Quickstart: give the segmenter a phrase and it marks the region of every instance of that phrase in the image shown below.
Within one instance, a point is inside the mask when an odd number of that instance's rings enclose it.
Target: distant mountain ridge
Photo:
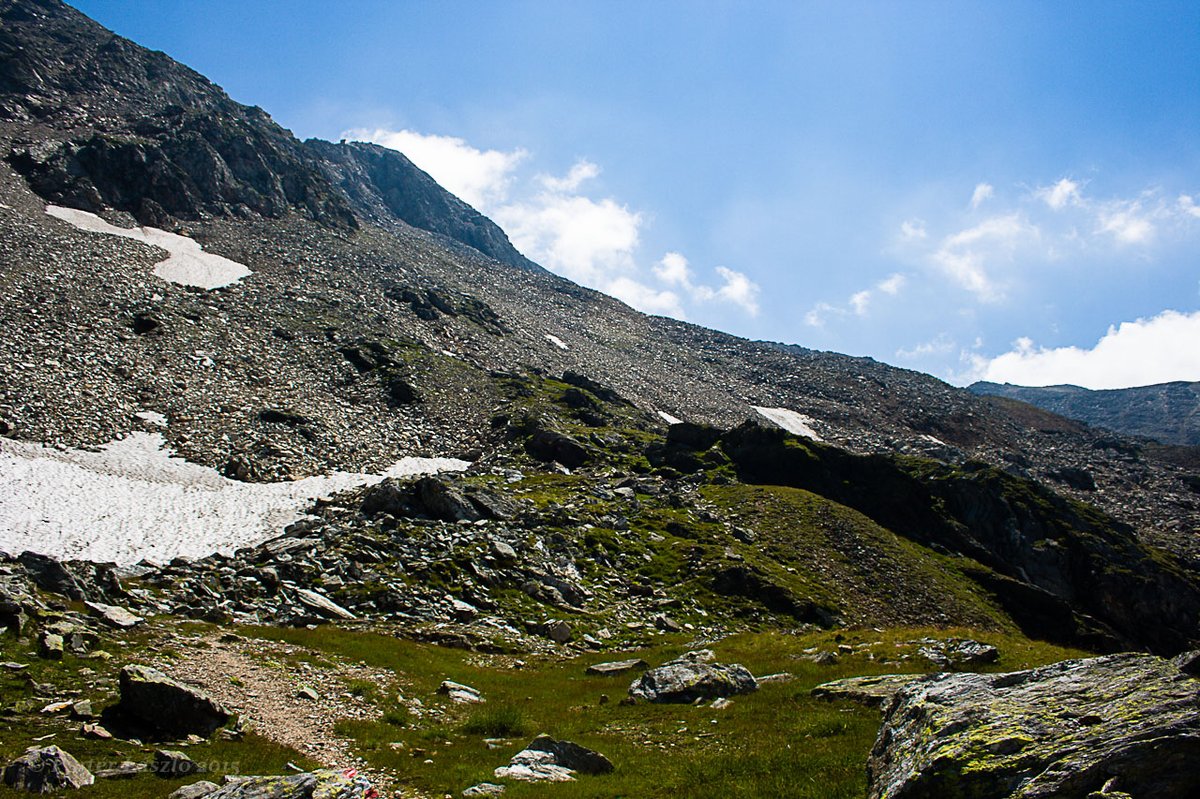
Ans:
[[[999,396],[1019,400],[1066,417],[1124,434],[1149,438],[1164,444],[1184,446],[1200,446],[1200,382],[1179,381],[1124,389],[1093,390],[1071,385],[1031,387],[980,381],[967,388],[974,393],[983,396]]]

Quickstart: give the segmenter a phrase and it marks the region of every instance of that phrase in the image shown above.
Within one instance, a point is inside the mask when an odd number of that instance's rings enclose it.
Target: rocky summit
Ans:
[[[1187,796],[1193,790],[1194,657],[1171,661],[1200,640],[1200,460],[1194,447],[1149,441],[862,358],[746,339],[639,312],[546,271],[517,252],[502,230],[396,152],[370,144],[303,141],[183,65],[115,35],[58,0],[0,0],[0,661],[0,754],[12,789],[149,796],[343,797],[480,795],[785,796]]]

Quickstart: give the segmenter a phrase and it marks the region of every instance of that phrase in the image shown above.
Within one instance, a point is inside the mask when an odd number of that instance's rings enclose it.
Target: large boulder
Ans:
[[[239,778],[219,789],[205,795],[205,799],[363,799],[368,796],[374,796],[375,792],[368,780],[352,769],[342,771],[324,770],[287,776],[256,776]]]
[[[47,793],[66,788],[77,789],[94,783],[94,775],[69,753],[56,746],[49,746],[43,748],[31,747],[20,757],[6,766],[3,773],[3,784],[11,788],[37,793]]]
[[[122,716],[136,721],[166,735],[181,737],[191,734],[209,735],[230,720],[230,713],[218,702],[199,689],[184,685],[168,677],[161,672],[148,666],[132,664],[122,668],[119,681],[120,691],[119,710]]]
[[[820,684],[810,691],[811,697],[830,701],[839,700],[853,701],[870,707],[885,708],[894,698],[899,691],[924,676],[917,674],[886,674],[845,678]]]
[[[557,740],[546,734],[540,734],[522,750],[513,756],[508,765],[494,769],[494,777],[527,782],[562,782],[574,780],[574,773],[597,775],[609,773],[615,770],[612,762],[602,754],[570,741]]]
[[[1183,673],[1176,663],[1149,655],[1123,654],[1064,662],[1027,671],[1003,674],[936,674],[916,681],[898,692],[888,708],[868,765],[870,799],[983,799],[1005,797],[1016,799],[1083,799],[1104,789],[1158,799],[1183,799],[1200,795],[1200,681]]]
[[[646,672],[631,684],[629,693],[632,697],[658,703],[689,703],[757,691],[757,683],[753,675],[742,665],[705,662],[689,653],[675,660]]]

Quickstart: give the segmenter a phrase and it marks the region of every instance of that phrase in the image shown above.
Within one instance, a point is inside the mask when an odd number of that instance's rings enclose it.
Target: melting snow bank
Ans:
[[[340,472],[283,483],[243,483],[225,478],[215,470],[174,457],[159,434],[135,433],[98,451],[62,450],[5,439],[0,440],[0,549],[11,553],[32,550],[59,558],[130,564],[146,558],[162,563],[178,556],[197,558],[216,552],[227,553],[263,542],[300,517],[302,509],[317,498],[391,477],[464,470],[470,463],[452,458],[404,458],[380,475]]]
[[[660,410],[655,412],[669,425],[681,424],[683,420],[680,419],[666,412]]]
[[[768,408],[756,406],[750,406],[758,413],[781,428],[796,435],[804,436],[818,442],[823,440],[811,427],[813,420],[806,416],[785,408]]]
[[[565,351],[570,349],[568,345],[559,338],[551,334],[545,334],[544,338],[549,342],[558,348]]]
[[[153,274],[168,282],[207,289],[214,289],[232,284],[250,275],[251,271],[244,265],[217,255],[204,252],[200,244],[190,238],[150,227],[120,228],[89,212],[51,205],[47,205],[46,213],[83,230],[128,238],[166,250],[170,254],[167,259],[156,264]]]

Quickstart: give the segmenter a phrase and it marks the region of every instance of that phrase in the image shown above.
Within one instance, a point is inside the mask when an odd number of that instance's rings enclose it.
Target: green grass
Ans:
[[[1010,670],[1084,655],[1079,651],[1031,641],[1010,633],[961,629],[904,628],[880,632],[870,629],[793,635],[782,633],[743,633],[711,645],[722,662],[741,662],[757,675],[789,671],[791,682],[764,684],[756,694],[739,697],[725,710],[680,705],[619,705],[633,676],[595,677],[584,674],[588,664],[637,655],[656,665],[690,648],[683,637],[665,637],[665,643],[646,649],[571,657],[525,656],[521,665],[514,656],[487,656],[429,646],[378,633],[346,631],[328,625],[314,630],[257,629],[253,634],[320,650],[330,659],[357,661],[399,673],[407,687],[404,693],[421,701],[423,716],[401,715],[394,704],[381,700],[389,715],[379,721],[342,721],[338,730],[356,741],[359,750],[372,766],[392,772],[401,783],[433,795],[458,794],[467,786],[492,778],[492,772],[538,733],[569,739],[606,754],[616,765],[615,773],[554,785],[509,785],[508,796],[564,799],[580,797],[862,797],[865,793],[865,761],[879,726],[879,711],[848,703],[811,700],[809,690],[819,683],[848,676],[929,670],[929,664],[914,654],[922,637],[970,636],[999,646],[1002,656],[989,670]],[[487,704],[458,707],[434,692],[444,678],[479,688]],[[819,666],[802,658],[807,649],[833,649],[850,647],[833,666]],[[509,743],[492,749],[484,739],[505,738]]]

